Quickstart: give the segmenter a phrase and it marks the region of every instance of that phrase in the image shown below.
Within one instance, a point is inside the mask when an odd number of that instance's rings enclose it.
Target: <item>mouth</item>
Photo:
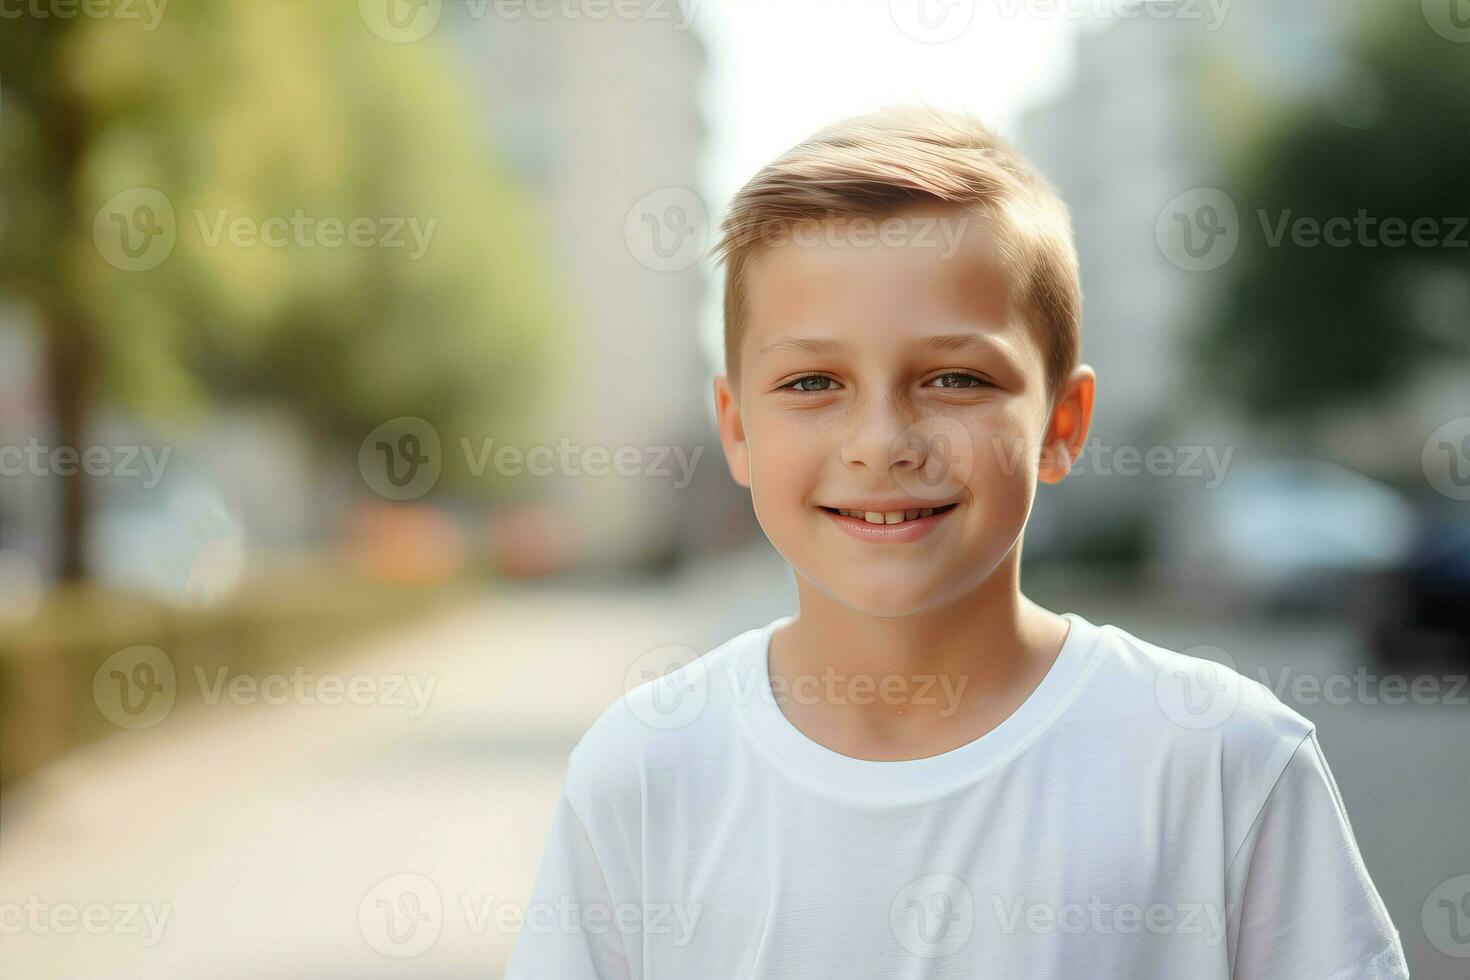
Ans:
[[[888,511],[872,511],[821,506],[820,509],[828,513],[860,521],[874,525],[894,525],[919,520],[946,513],[956,507],[956,502],[935,507],[930,507]]]
[[[908,508],[901,510],[872,511],[847,508],[819,507],[837,527],[852,537],[862,541],[882,543],[905,543],[919,540],[929,534],[952,512],[959,506],[957,502],[934,507]]]

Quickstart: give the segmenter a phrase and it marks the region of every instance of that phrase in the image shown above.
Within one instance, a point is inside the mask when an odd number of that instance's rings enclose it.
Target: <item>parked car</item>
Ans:
[[[1339,464],[1309,459],[1277,459],[1239,463],[1220,486],[1198,493],[1171,512],[1161,524],[1156,546],[1162,579],[1216,598],[1223,604],[1242,605],[1266,611],[1308,609],[1346,611],[1357,607],[1365,579],[1402,566],[1414,545],[1421,520],[1413,505],[1394,488]]]
[[[1470,663],[1470,519],[1428,521],[1410,550],[1401,562],[1374,577],[1376,600],[1365,605],[1367,631],[1375,658],[1382,667],[1390,669],[1438,661],[1455,664],[1460,670]]]

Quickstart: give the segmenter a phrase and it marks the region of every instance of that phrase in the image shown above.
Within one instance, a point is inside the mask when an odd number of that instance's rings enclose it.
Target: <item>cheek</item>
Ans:
[[[971,427],[973,462],[969,484],[976,494],[996,501],[1015,500],[1024,503],[1028,498],[1035,481],[1040,443],[1024,413],[1016,410],[998,410],[975,418]]]
[[[821,459],[819,441],[803,426],[794,424],[788,419],[767,416],[756,418],[756,424],[747,430],[754,496],[766,503],[767,512],[801,501],[805,489],[812,484]]]

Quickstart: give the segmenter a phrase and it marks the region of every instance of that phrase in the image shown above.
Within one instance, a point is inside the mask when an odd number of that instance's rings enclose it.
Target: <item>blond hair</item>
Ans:
[[[726,373],[737,377],[739,345],[748,311],[748,273],[752,260],[779,235],[805,222],[888,216],[908,207],[938,202],[994,221],[1000,264],[1011,282],[1014,306],[1034,333],[1043,355],[1047,381],[1052,396],[1079,361],[1081,299],[1076,256],[1067,208],[1051,185],[1008,144],[972,116],[922,106],[898,106],[843,120],[818,132],[761,169],[735,196],[712,254],[725,265],[724,324]]]

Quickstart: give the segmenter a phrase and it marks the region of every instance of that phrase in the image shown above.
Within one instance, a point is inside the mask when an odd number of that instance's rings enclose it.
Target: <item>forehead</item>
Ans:
[[[743,351],[759,350],[760,339],[795,329],[838,336],[860,343],[865,339],[894,341],[934,329],[976,328],[1021,342],[1023,330],[1013,315],[1010,284],[993,222],[984,216],[939,206],[923,206],[880,217],[836,219],[794,226],[753,258],[746,277],[746,318]]]

